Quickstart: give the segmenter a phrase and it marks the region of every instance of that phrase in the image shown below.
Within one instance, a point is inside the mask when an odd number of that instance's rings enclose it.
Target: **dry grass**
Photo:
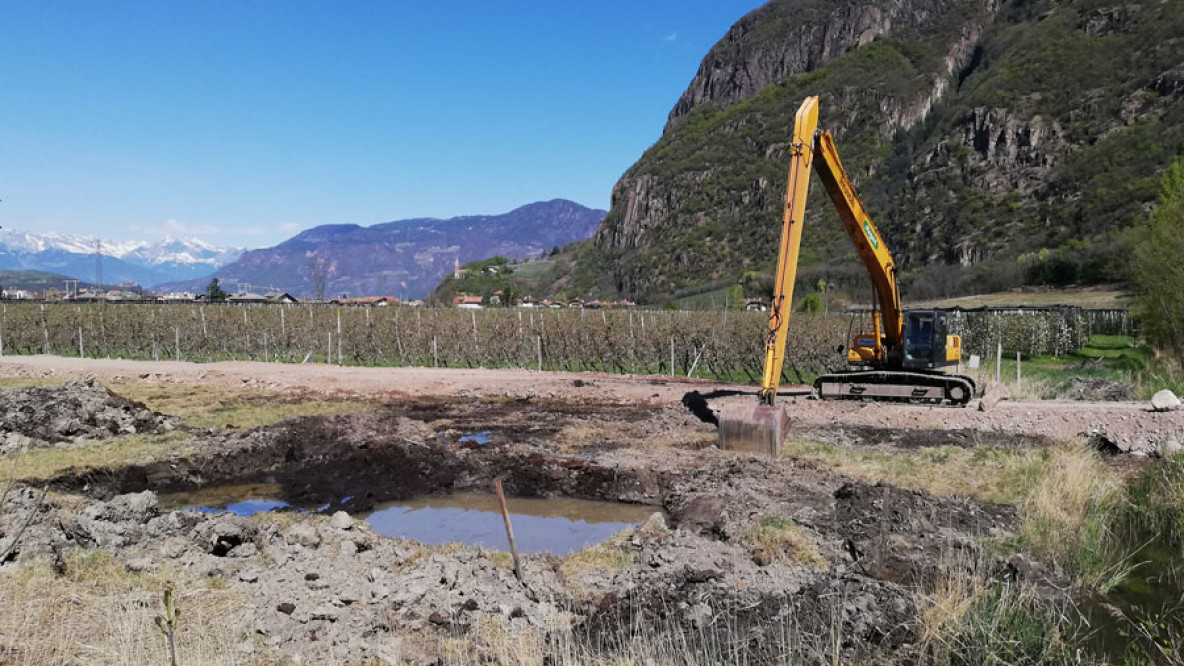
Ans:
[[[779,562],[814,568],[827,568],[828,562],[819,552],[808,534],[792,520],[778,516],[763,516],[748,532],[746,537],[756,558],[769,562]]]
[[[498,664],[505,666],[703,666],[722,664],[745,666],[756,664],[807,664],[804,654],[810,652],[819,657],[808,662],[830,662],[832,655],[817,649],[803,649],[817,637],[803,637],[791,617],[773,628],[770,643],[754,646],[751,632],[721,618],[699,629],[689,630],[679,624],[676,611],[671,608],[665,619],[654,622],[642,620],[644,613],[634,613],[635,620],[611,628],[591,639],[570,628],[567,614],[559,613],[549,627],[515,627],[500,619],[490,618],[477,623],[467,634],[446,639],[440,644],[441,663],[447,666],[475,666],[483,664]],[[751,650],[755,646],[766,653],[758,657]],[[396,653],[390,663],[398,663]]]
[[[0,604],[7,610],[0,615],[0,645],[11,662],[49,666],[83,664],[126,666],[168,663],[166,646],[153,618],[161,612],[161,593],[175,572],[155,574],[134,574],[102,552],[90,551],[67,556],[64,575],[57,575],[44,563],[22,564],[0,576]],[[251,644],[243,643],[239,633],[246,621],[239,596],[196,583],[178,591],[176,599],[182,615],[177,634],[179,662],[189,665],[256,665],[274,662]]]
[[[1019,400],[1043,400],[1056,395],[1058,383],[1048,378],[1041,377],[1023,378],[1017,383],[1016,379],[1013,375],[1008,378],[1004,378],[1002,382],[1007,389],[1012,399]]]
[[[578,425],[568,425],[561,430],[556,439],[557,450],[561,452],[575,452],[582,451],[605,439],[603,428]]]
[[[1056,305],[1072,305],[1089,308],[1125,308],[1130,304],[1131,293],[1116,289],[1088,288],[1034,291],[1009,291],[914,303],[912,307],[950,307],[959,306],[968,308],[981,307],[1049,306]]]
[[[869,482],[886,480],[900,487],[921,490],[937,496],[967,496],[986,502],[1016,504],[1020,511],[1021,523],[1016,546],[1046,562],[1058,565],[1084,587],[1105,591],[1120,581],[1129,569],[1124,549],[1135,548],[1137,544],[1121,544],[1111,532],[1112,516],[1126,495],[1121,475],[1096,453],[1080,445],[1064,444],[1046,448],[1022,450],[998,449],[983,445],[965,449],[951,446],[914,450],[883,448],[851,448],[791,441],[782,448],[786,456],[818,462],[840,473]]]
[[[1062,446],[1052,450],[1043,473],[1035,479],[1020,504],[1023,521],[1020,531],[1020,541],[1024,549],[1044,561],[1056,564],[1073,575],[1086,587],[1106,591],[1115,585],[1129,570],[1121,553],[1123,547],[1111,532],[1112,516],[1125,497],[1125,487],[1117,473],[1096,453],[1069,446]]]
[[[185,456],[190,452],[189,444],[194,440],[191,434],[179,430],[160,435],[130,435],[111,440],[82,441],[60,448],[38,449],[12,455],[16,478],[28,481],[49,479],[71,470],[77,471],[118,467],[135,464],[143,464],[159,460]]]
[[[0,389],[23,388],[34,387],[59,386],[64,384],[65,380],[47,377],[0,377]]]
[[[789,441],[782,447],[782,456],[813,461],[844,475],[870,482],[885,480],[903,488],[921,490],[939,496],[968,496],[982,501],[1015,503],[1025,496],[1027,487],[1047,463],[1047,449],[1011,450],[992,447],[986,443],[968,448],[947,446],[908,450],[892,447],[866,447],[854,448],[800,441]]]
[[[626,541],[626,535],[631,534],[631,529],[613,536],[608,540],[571,554],[562,559],[560,565],[560,572],[569,579],[583,572],[598,570],[613,572],[627,569],[635,563],[635,553]]]
[[[1029,589],[999,581],[989,575],[990,567],[986,561],[968,561],[964,553],[944,558],[940,565],[943,573],[931,589],[914,593],[918,612],[917,631],[919,652],[927,657],[923,663],[945,664],[1034,664],[1077,666],[1096,663],[1093,659],[1073,646],[1080,641],[1080,630],[1073,612],[1060,603],[1042,601]]]
[[[956,563],[944,562],[939,566],[943,573],[929,591],[918,590],[915,595],[918,611],[917,631],[919,644],[924,652],[932,652],[935,647],[941,645],[952,629],[961,623],[974,606],[989,590],[986,578],[976,572],[972,563],[960,561]]]
[[[155,411],[181,417],[185,423],[198,428],[252,428],[275,424],[290,417],[329,415],[355,412],[373,405],[374,401],[354,396],[337,398],[329,398],[244,388],[235,389],[183,384],[154,384],[130,382],[110,382],[109,387],[119,395],[142,402]]]

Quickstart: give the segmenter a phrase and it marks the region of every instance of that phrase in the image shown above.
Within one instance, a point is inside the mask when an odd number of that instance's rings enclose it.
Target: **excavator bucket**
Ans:
[[[759,405],[728,407],[720,410],[717,415],[721,450],[728,450],[764,454],[775,458],[778,454],[781,446],[789,434],[790,422],[788,411],[784,407]]]

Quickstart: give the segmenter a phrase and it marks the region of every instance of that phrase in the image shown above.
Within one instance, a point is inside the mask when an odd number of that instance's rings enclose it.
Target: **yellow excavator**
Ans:
[[[718,416],[722,448],[764,452],[775,455],[788,433],[789,419],[786,410],[775,405],[784,358],[811,166],[819,176],[873,282],[876,297],[871,316],[872,330],[855,335],[846,349],[847,370],[826,374],[815,380],[814,389],[819,398],[888,400],[965,405],[975,393],[975,383],[970,377],[941,371],[960,364],[962,352],[960,336],[950,335],[944,311],[902,310],[895,262],[842,167],[831,133],[818,130],[818,97],[808,97],[796,113],[780,247],[766,344],[762,384],[757,405],[722,410]]]

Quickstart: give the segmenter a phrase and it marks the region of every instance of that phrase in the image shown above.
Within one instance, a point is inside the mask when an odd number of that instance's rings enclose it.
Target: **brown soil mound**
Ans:
[[[59,387],[40,387],[11,389],[0,396],[0,453],[8,453],[26,443],[20,436],[33,440],[28,444],[35,448],[81,439],[103,439],[126,434],[158,434],[175,428],[179,421],[175,418],[154,412],[141,403],[117,395],[95,381],[68,383]]]

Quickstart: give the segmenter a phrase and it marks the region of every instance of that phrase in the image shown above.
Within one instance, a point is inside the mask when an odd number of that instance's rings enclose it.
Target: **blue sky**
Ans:
[[[215,243],[255,247],[275,244],[303,228],[330,223],[372,224],[396,219],[504,212],[524,203],[559,197],[606,209],[615,180],[659,137],[667,115],[711,45],[760,0],[638,0],[512,2],[367,0],[302,2],[297,0],[108,2],[0,0],[0,226],[25,230],[94,234],[115,240],[193,234]]]

